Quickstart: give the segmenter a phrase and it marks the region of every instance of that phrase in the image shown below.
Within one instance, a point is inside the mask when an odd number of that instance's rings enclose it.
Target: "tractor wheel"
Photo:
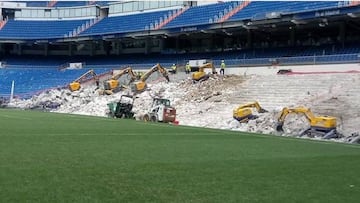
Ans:
[[[155,122],[157,121],[157,119],[155,115],[153,115],[152,117],[151,115],[150,121]]]
[[[150,118],[148,114],[146,114],[144,115],[142,120],[146,122],[150,121]]]

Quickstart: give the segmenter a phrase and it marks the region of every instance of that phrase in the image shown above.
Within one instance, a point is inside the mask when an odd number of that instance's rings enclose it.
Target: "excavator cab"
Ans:
[[[133,82],[136,78],[137,77],[134,72],[133,72],[131,67],[127,67],[119,72],[119,73],[113,76],[110,80],[104,81],[104,90],[99,93],[101,94],[105,94],[110,95],[114,93],[116,93],[122,90],[123,87],[121,86],[120,85],[119,79],[124,75],[127,74],[131,76],[129,83]]]
[[[107,90],[111,90],[119,86],[119,81],[114,79],[111,79],[107,81],[104,81],[104,89]]]
[[[80,82],[74,81],[75,82],[71,82],[69,85],[69,89],[72,91],[76,91],[80,89],[81,87]]]
[[[233,110],[233,118],[237,120],[242,123],[245,123],[249,121],[249,120],[253,120],[258,118],[258,116],[254,115],[253,114],[252,108],[256,108],[259,113],[263,113],[268,112],[268,111],[264,109],[260,106],[258,102],[251,102],[253,103],[248,103],[240,106]]]
[[[310,128],[304,130],[299,136],[303,136],[306,135],[310,137],[320,136],[321,137],[325,139],[329,139],[331,138],[338,137],[336,130],[337,121],[336,123],[336,117],[328,116],[314,116],[310,109],[303,107],[289,108],[285,107],[281,112],[276,128],[277,131],[284,131],[283,128],[286,116],[291,113],[301,113],[305,115],[310,124]]]
[[[147,85],[145,81],[154,73],[158,71],[169,83],[170,80],[168,75],[168,71],[159,64],[157,64],[154,66],[147,72],[143,75],[141,77],[139,81],[134,82],[130,85],[131,91],[135,93],[139,93],[145,90],[147,86]]]
[[[76,91],[80,89],[81,87],[81,83],[87,80],[94,79],[92,78],[98,79],[96,73],[92,70],[90,70],[88,71],[75,80],[69,84],[69,89],[72,91]]]
[[[138,81],[134,83],[131,85],[131,91],[134,92],[141,92],[145,90],[147,85],[146,84],[144,81]]]
[[[206,63],[199,67],[199,70],[193,73],[192,76],[193,81],[201,81],[206,80],[210,77],[209,76],[204,70],[205,69],[212,69],[212,74],[217,74],[216,69],[212,62],[207,62],[209,63]]]

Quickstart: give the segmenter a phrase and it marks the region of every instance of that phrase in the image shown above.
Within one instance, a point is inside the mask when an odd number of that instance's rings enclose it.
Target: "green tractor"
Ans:
[[[120,101],[116,102],[109,103],[107,104],[109,108],[109,117],[116,118],[127,118],[134,119],[134,112],[132,112],[132,111],[134,100],[133,96],[129,95],[123,95],[120,97]]]

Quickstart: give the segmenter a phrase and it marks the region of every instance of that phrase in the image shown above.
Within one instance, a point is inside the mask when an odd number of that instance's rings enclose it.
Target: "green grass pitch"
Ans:
[[[137,121],[20,110],[12,110],[0,109],[0,202],[223,202],[278,202],[358,202],[360,198],[360,147],[355,145],[245,133],[241,132],[168,125],[159,123],[145,123]]]

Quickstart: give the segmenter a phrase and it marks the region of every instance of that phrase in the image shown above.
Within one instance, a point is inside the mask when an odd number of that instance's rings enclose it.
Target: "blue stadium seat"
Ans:
[[[198,6],[192,7],[185,11],[184,13],[177,17],[166,25],[165,24],[164,28],[179,27],[197,25],[208,24],[212,24],[209,22],[210,18],[213,22],[216,15],[218,19],[222,15],[224,15],[224,10],[225,8],[228,12],[230,5],[233,9],[234,2],[227,2],[225,3],[220,3],[201,6]]]
[[[159,24],[159,19],[162,18],[170,12],[173,12],[173,10],[167,10],[165,11],[148,12],[137,14],[131,14],[123,16],[109,17],[103,19],[99,22],[82,33],[81,32],[80,36],[90,35],[103,34],[122,33],[140,31],[144,31],[146,26],[150,27],[150,23],[154,25],[156,20]]]
[[[42,21],[20,20],[9,20],[4,27],[0,31],[0,38],[5,39],[9,38],[10,39],[38,39],[59,38],[63,38],[65,34],[69,32],[87,22],[87,20],[72,20]]]
[[[251,19],[255,18],[256,20],[265,19],[266,13],[273,12],[278,12],[282,14],[286,14],[297,13],[301,12],[318,10],[338,7],[339,3],[338,1],[253,1],[246,7],[241,10],[230,18],[229,21],[240,20]]]

